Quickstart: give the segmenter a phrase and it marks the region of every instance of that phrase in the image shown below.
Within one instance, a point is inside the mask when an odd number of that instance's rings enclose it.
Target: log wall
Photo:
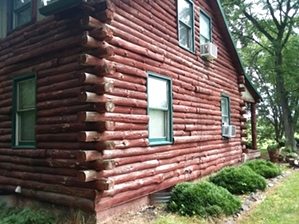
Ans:
[[[60,204],[73,205],[98,212],[156,191],[171,187],[179,182],[197,179],[230,165],[240,162],[242,150],[241,135],[242,101],[239,86],[239,76],[223,37],[221,28],[217,24],[215,13],[207,1],[194,0],[196,53],[193,54],[179,47],[177,34],[176,1],[114,0],[94,0],[89,7],[82,7],[74,18],[72,12],[54,16],[15,32],[0,41],[0,189],[13,190],[17,185],[22,187],[22,194]],[[37,123],[35,128],[37,144],[37,149],[11,149],[11,132],[12,78],[34,71],[37,73]],[[173,127],[174,145],[149,146],[146,85],[147,75],[146,70],[173,78]],[[213,18],[213,41],[218,47],[218,58],[211,62],[203,60],[199,53],[199,8],[203,9]],[[222,93],[230,96],[231,108],[231,123],[237,126],[237,137],[229,139],[221,139],[221,113],[220,106]]]

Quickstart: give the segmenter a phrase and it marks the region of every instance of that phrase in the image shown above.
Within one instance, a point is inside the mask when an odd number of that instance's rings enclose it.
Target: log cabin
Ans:
[[[94,212],[99,222],[112,214],[147,203],[149,194],[170,188],[179,182],[197,180],[222,168],[240,163],[245,152],[250,157],[258,157],[256,134],[256,104],[262,99],[245,71],[230,33],[219,0],[170,0],[166,1],[136,0],[0,0],[0,192],[15,193],[22,197]],[[251,113],[252,149],[247,151],[245,138],[248,134],[244,115],[249,104]]]

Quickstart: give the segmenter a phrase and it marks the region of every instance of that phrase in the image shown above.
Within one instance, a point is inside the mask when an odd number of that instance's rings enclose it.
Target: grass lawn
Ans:
[[[299,178],[299,172],[296,171],[291,175],[278,184],[272,189],[267,192],[267,196],[263,203],[262,203],[251,212],[241,223],[248,224],[264,223],[279,224],[283,223],[288,224],[298,223],[299,217],[299,192],[298,188]]]

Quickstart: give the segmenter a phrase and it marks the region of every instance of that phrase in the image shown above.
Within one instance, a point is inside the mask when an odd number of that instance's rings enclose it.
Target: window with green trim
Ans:
[[[28,74],[14,79],[13,82],[13,134],[12,138],[13,142],[13,147],[19,148],[17,147],[34,148],[35,146],[35,135],[36,113],[36,78],[35,73],[31,73],[33,74]]]
[[[171,144],[173,140],[172,139],[172,82],[170,78],[152,73],[148,73],[147,84],[148,106],[149,123],[148,127],[149,137],[149,141],[151,145]]]
[[[222,120],[222,125],[230,125],[230,100],[228,96],[224,95],[222,95],[221,98],[221,104]]]
[[[27,23],[31,22],[32,18],[32,11],[31,0],[12,0],[11,3],[11,14],[12,19],[11,24],[11,29],[14,29],[23,25]]]
[[[203,44],[208,42],[212,42],[212,22],[211,17],[202,10],[200,10],[200,44]]]
[[[178,26],[178,31],[179,45],[184,48],[192,52],[196,51],[195,50],[194,35],[194,6],[192,1],[188,0],[178,0],[177,2],[177,6]]]

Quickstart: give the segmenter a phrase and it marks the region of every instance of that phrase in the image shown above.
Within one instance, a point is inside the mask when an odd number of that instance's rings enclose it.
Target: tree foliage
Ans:
[[[258,113],[270,124],[274,127],[276,141],[280,142],[284,134],[287,140],[287,145],[295,148],[294,134],[299,112],[298,104],[299,98],[297,83],[299,74],[299,68],[298,63],[299,57],[297,52],[299,41],[299,25],[299,18],[298,14],[299,4],[299,0],[221,0],[231,30],[237,42],[248,73],[252,78],[261,93],[264,101],[260,104]]]

